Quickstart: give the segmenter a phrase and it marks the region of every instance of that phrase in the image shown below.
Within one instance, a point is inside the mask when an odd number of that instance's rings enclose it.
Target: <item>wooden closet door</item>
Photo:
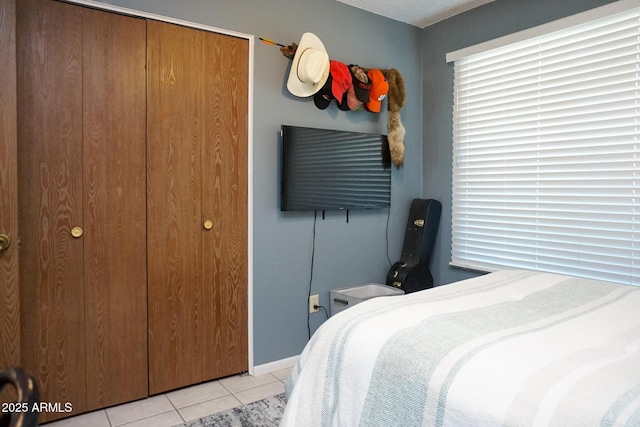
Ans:
[[[0,4],[0,190],[0,235],[6,235],[10,240],[10,246],[0,253],[0,323],[0,370],[20,364],[20,333],[18,245],[17,157],[17,110],[16,69],[15,0],[2,0]]]
[[[152,394],[202,381],[204,343],[202,339],[205,321],[206,302],[202,285],[201,248],[201,193],[202,95],[201,64],[202,32],[179,26],[149,20],[147,40],[147,112],[148,138],[147,142],[148,172],[147,198],[149,327],[149,389]]]
[[[91,408],[104,407],[145,397],[148,393],[147,360],[146,259],[146,25],[145,20],[83,8],[83,112],[84,116],[83,135],[84,231],[85,322],[87,404]]]
[[[18,19],[18,110],[19,218],[21,230],[22,348],[23,364],[35,375],[44,402],[70,402],[73,406],[73,414],[41,414],[42,422],[148,396],[146,304],[146,94],[145,61],[146,21],[48,0],[19,1]],[[82,234],[73,234],[73,227],[80,227]]]
[[[155,393],[240,372],[247,370],[247,120],[248,41],[158,22],[148,22],[148,199],[149,301],[149,329],[150,393]]]
[[[248,109],[248,40],[212,33],[204,33],[203,38],[203,73],[205,113],[202,168],[203,172],[203,218],[212,220],[213,228],[203,233],[202,250],[204,288],[211,293],[208,300],[210,304],[205,313],[206,323],[213,326],[210,333],[205,334],[205,377],[216,378],[230,375],[248,370],[247,294],[248,290],[248,173],[247,169],[248,149],[247,113]]]
[[[85,362],[84,343],[85,331],[83,271],[83,239],[71,236],[72,227],[83,226],[82,142],[82,9],[55,1],[21,0],[17,2],[18,96],[18,148],[20,255],[22,350],[23,365],[36,376],[43,402],[71,402],[75,412],[86,411]]]

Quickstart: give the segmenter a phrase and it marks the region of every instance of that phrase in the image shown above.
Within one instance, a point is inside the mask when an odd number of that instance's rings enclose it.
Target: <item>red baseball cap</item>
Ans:
[[[351,85],[351,76],[350,72],[348,68],[344,63],[334,60],[330,60],[330,73],[333,80],[331,89],[334,97],[339,102],[341,101],[344,94],[349,88]]]
[[[330,60],[330,72],[327,80],[321,90],[314,95],[314,102],[317,108],[322,109],[326,109],[330,104],[332,99],[336,99],[339,105],[341,103],[344,95],[348,90],[351,84],[351,75],[346,65],[338,61]]]

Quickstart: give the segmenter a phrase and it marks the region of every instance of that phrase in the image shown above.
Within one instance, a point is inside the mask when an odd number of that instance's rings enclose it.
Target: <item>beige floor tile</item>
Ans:
[[[76,416],[58,421],[51,422],[46,424],[47,427],[84,427],[88,426],[95,427],[111,427],[105,411],[103,410],[93,412]]]
[[[46,424],[47,427],[170,427],[223,411],[284,392],[283,382],[289,375],[292,368],[285,368],[272,373],[257,376],[243,375],[226,378],[186,388],[161,395],[121,405],[103,410],[93,412]]]
[[[216,399],[181,408],[178,410],[183,419],[188,422],[199,418],[236,407],[241,405],[242,403],[232,395],[228,395]]]
[[[264,374],[257,376],[246,375],[230,377],[219,380],[222,385],[232,393],[235,393],[253,388],[280,380],[270,374]]]
[[[161,395],[149,398],[130,403],[107,409],[106,412],[112,426],[118,426],[158,415],[166,413],[175,409],[171,403],[165,395]]]
[[[143,419],[122,425],[121,427],[170,427],[178,425],[184,423],[183,419],[180,416],[177,411],[173,410],[165,413],[156,415],[148,418]]]
[[[228,390],[218,381],[213,381],[206,383],[197,385],[172,392],[167,393],[166,395],[174,406],[179,409],[187,406],[191,406],[195,404],[219,398],[230,394]]]
[[[286,380],[289,376],[293,368],[294,367],[288,367],[290,368],[286,368],[276,371],[270,373],[277,378],[282,381]]]
[[[235,392],[235,397],[240,400],[243,404],[247,404],[261,399],[279,394],[284,392],[284,384],[280,381],[270,383],[266,384],[253,388],[236,393]]]

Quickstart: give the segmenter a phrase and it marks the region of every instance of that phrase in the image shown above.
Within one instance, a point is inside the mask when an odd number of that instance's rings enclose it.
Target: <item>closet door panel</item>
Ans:
[[[84,126],[84,190],[85,206],[84,263],[85,283],[87,398],[90,408],[104,407],[145,397],[148,392],[147,364],[146,257],[146,87],[145,66],[146,44],[146,21],[140,19],[84,8],[83,84]]]
[[[149,370],[149,387],[152,394],[202,381],[204,311],[201,262],[201,237],[202,227],[201,204],[201,150],[202,130],[201,31],[149,20],[147,40],[147,110],[148,138],[147,142],[148,168],[147,209],[148,216]]]
[[[203,272],[204,288],[208,290],[206,324],[212,327],[205,337],[205,375],[211,379],[248,370],[247,315],[247,238],[248,217],[247,196],[247,179],[248,41],[214,33],[204,33],[203,46],[203,64],[205,107],[203,158],[203,217],[212,219],[213,228],[203,233]]]
[[[82,14],[79,8],[64,3],[36,0],[21,0],[17,3],[18,89],[18,149],[20,253],[22,360],[25,367],[37,377],[41,392],[41,400],[47,402],[71,402],[75,411],[83,411],[85,407],[84,301],[82,255],[83,239],[71,236],[72,227],[83,227],[82,192]]]
[[[16,73],[15,0],[3,0],[0,4],[0,190],[0,233],[9,237],[11,241],[10,246],[0,253],[0,325],[0,370],[10,366],[20,365],[20,312],[19,307],[18,242],[17,157],[17,110]]]

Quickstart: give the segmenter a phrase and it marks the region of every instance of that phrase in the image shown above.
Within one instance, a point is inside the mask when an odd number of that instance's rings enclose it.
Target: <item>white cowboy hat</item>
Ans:
[[[329,57],[323,44],[319,38],[311,33],[304,33],[296,50],[291,67],[287,84],[288,90],[294,95],[300,97],[308,97],[313,95],[321,89],[328,78],[330,70],[330,64]]]

